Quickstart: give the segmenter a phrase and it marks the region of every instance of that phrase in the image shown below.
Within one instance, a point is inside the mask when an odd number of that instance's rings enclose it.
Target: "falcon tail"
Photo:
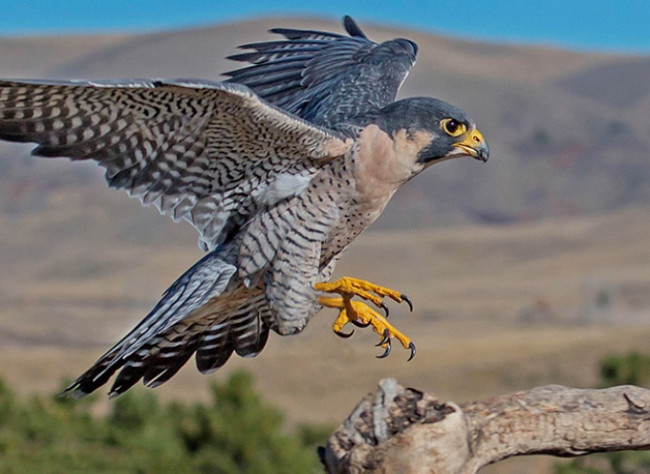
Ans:
[[[63,395],[81,397],[90,393],[106,383],[115,372],[119,372],[109,393],[112,398],[127,390],[141,379],[146,386],[155,387],[169,380],[195,352],[197,368],[203,373],[209,373],[221,367],[229,358],[233,351],[242,356],[252,357],[262,350],[268,338],[268,329],[264,321],[268,316],[262,294],[237,301],[233,296],[229,284],[236,272],[235,267],[221,259],[219,251],[215,250],[208,254],[187,271],[167,290],[154,308],[142,321],[64,391]]]

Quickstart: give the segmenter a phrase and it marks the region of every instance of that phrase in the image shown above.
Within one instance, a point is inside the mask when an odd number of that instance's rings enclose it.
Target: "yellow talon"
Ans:
[[[398,302],[406,301],[412,311],[412,304],[409,298],[400,292],[373,284],[366,281],[345,277],[337,281],[317,283],[313,286],[316,290],[331,293],[338,293],[343,297],[327,297],[323,296],[318,298],[319,303],[324,306],[339,309],[339,314],[333,325],[333,329],[336,334],[343,337],[350,337],[353,332],[345,333],[341,330],[349,321],[361,327],[371,325],[374,331],[382,337],[378,345],[386,349],[380,358],[386,357],[390,353],[391,347],[391,339],[396,338],[407,349],[411,350],[410,361],[415,354],[415,346],[410,339],[391,325],[385,318],[363,302],[351,300],[354,296],[358,296],[373,303],[377,306],[388,310],[382,299],[384,297],[389,297]]]
[[[349,277],[344,277],[333,282],[326,282],[316,283],[313,287],[317,290],[330,293],[335,292],[344,296],[347,294],[352,296],[356,295],[371,301],[378,306],[381,306],[381,299],[387,296],[397,302],[406,301],[412,309],[412,304],[407,296],[397,291],[388,288],[373,284],[367,281]]]

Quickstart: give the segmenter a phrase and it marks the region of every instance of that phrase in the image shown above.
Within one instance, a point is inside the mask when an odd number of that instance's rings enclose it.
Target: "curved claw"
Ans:
[[[400,298],[409,305],[410,312],[413,312],[414,307],[413,304],[412,300],[406,295],[401,293]]]
[[[384,311],[386,319],[387,318],[389,317],[389,309],[387,305],[383,302],[382,302],[380,306]]]
[[[335,329],[334,333],[338,336],[342,338],[347,338],[351,337],[354,333],[354,329],[353,329],[348,333],[346,333],[342,331],[336,331]]]
[[[360,328],[365,328],[369,326],[370,324],[370,322],[364,323],[362,323],[356,320],[352,320],[349,322],[351,322],[356,326]]]
[[[388,328],[383,331],[382,337],[383,336],[379,343],[374,346],[376,347],[382,346],[385,344],[390,341],[390,336]]]
[[[386,357],[390,354],[391,350],[391,345],[390,341],[388,341],[386,347],[385,352],[381,355],[375,357],[381,359]]]
[[[409,343],[409,348],[411,352],[411,353],[407,361],[407,362],[412,360],[414,357],[416,353],[416,348],[414,343],[412,342]]]

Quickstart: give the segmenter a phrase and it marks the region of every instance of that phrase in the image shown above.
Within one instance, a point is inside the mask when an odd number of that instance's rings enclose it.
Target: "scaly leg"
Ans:
[[[363,302],[351,300],[354,296],[358,296],[384,309],[388,317],[388,309],[382,299],[388,297],[398,302],[404,301],[413,309],[411,300],[402,293],[361,280],[348,277],[344,277],[333,282],[315,283],[314,288],[319,291],[330,293],[337,293],[342,296],[338,298],[326,297],[319,297],[318,302],[324,306],[339,309],[339,314],[333,325],[334,332],[341,337],[350,337],[354,331],[345,334],[341,329],[349,322],[362,327],[370,325],[382,338],[377,346],[384,347],[385,351],[379,358],[387,357],[391,350],[391,339],[396,338],[406,349],[410,349],[411,354],[408,360],[412,359],[416,352],[414,343],[406,336],[391,325],[386,318],[378,313]]]

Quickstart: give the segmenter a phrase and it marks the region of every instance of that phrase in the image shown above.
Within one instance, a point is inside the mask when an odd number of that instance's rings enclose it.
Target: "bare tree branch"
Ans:
[[[329,439],[327,447],[320,453],[328,473],[397,473],[474,474],[482,467],[506,458],[519,455],[548,454],[567,457],[606,451],[650,449],[650,390],[632,386],[622,386],[598,390],[585,390],[554,386],[546,386],[489,399],[461,404],[442,402],[432,395],[398,385],[394,379],[385,379],[380,382],[378,391],[365,397],[353,412]]]

